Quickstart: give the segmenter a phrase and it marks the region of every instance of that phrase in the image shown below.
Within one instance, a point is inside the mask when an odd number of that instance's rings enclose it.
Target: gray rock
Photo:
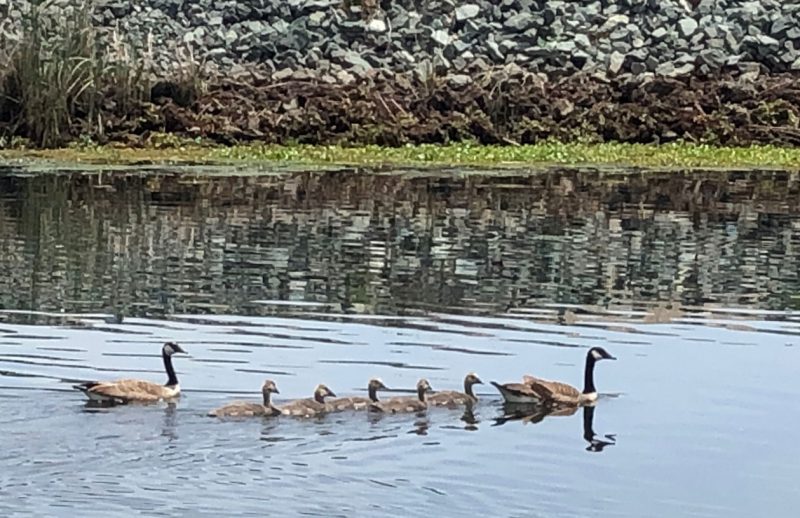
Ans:
[[[576,45],[580,48],[585,50],[590,48],[592,46],[588,36],[582,33],[575,34],[574,40]]]
[[[637,61],[635,61],[630,64],[630,70],[632,74],[636,75],[640,75],[646,72],[647,68],[645,64],[641,62]]]
[[[500,41],[499,46],[501,53],[506,55],[514,51],[518,45],[515,41],[508,39]]]
[[[703,64],[707,65],[710,69],[715,70],[720,68],[725,65],[727,57],[720,49],[711,48],[713,49],[707,49],[701,52],[698,56],[698,61]]]
[[[294,71],[290,68],[287,67],[276,71],[272,75],[273,80],[279,81],[283,81],[292,77]]]
[[[651,34],[651,38],[655,41],[661,41],[665,39],[669,32],[668,30],[662,27],[657,27]]]
[[[455,9],[455,17],[458,22],[462,22],[476,17],[480,12],[480,7],[475,4],[467,4],[460,6]]]
[[[435,30],[431,35],[431,39],[439,45],[442,46],[446,46],[450,41],[450,34],[445,30]]]
[[[387,26],[385,22],[380,19],[374,18],[367,23],[366,28],[369,32],[377,33],[381,34],[387,32]]]
[[[697,21],[692,18],[684,18],[678,22],[678,26],[679,32],[684,38],[688,38],[694,34],[698,27]]]
[[[790,66],[790,70],[795,71],[800,71],[800,57],[798,57]]]
[[[466,86],[472,83],[472,77],[468,75],[462,74],[452,75],[448,76],[447,80],[450,85],[458,88]]]
[[[770,33],[773,35],[780,36],[789,29],[796,26],[795,22],[789,17],[784,15],[785,16],[780,16],[772,22],[771,27]]]
[[[352,71],[357,75],[361,75],[373,69],[372,65],[362,57],[360,53],[353,51],[345,51],[343,57],[344,62],[349,65]]]
[[[621,25],[627,25],[631,19],[626,15],[617,14],[609,17],[603,25],[601,25],[597,32],[604,33],[611,32],[616,28]]]
[[[615,75],[619,73],[623,66],[626,58],[626,56],[620,52],[614,51],[611,55],[609,59],[609,71]]]
[[[339,70],[335,75],[338,82],[344,84],[350,84],[356,82],[356,77],[348,71],[344,70]]]
[[[488,39],[486,42],[486,47],[488,51],[489,56],[495,61],[502,62],[505,60],[505,56],[500,49],[498,44],[492,39]]]
[[[308,18],[308,23],[309,27],[320,27],[325,19],[327,14],[321,11],[317,11],[310,14]]]
[[[536,17],[529,12],[521,12],[509,18],[502,24],[506,29],[517,32],[523,32],[535,25],[536,21]]]

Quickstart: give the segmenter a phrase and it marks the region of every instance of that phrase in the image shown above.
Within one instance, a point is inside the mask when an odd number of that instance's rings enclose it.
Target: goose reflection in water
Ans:
[[[583,410],[583,437],[589,444],[585,451],[602,452],[605,447],[616,445],[616,434],[606,434],[599,438],[593,428],[594,415],[596,406],[592,405],[555,408],[549,408],[541,405],[505,403],[503,407],[503,415],[494,419],[495,423],[491,426],[499,426],[511,421],[520,421],[524,424],[537,424],[549,416],[570,416],[576,413],[579,407]]]
[[[173,401],[171,401],[166,404],[164,411],[164,417],[161,435],[167,438],[171,441],[178,438],[176,422],[177,414],[177,404]]]

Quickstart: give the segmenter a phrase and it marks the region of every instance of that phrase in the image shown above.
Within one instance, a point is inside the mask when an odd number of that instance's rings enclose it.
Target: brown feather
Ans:
[[[543,400],[549,402],[565,404],[577,404],[581,395],[580,390],[575,387],[568,384],[534,377],[526,374],[523,378],[524,384],[528,385],[533,390],[542,395]]]
[[[280,410],[273,406],[266,406],[260,403],[245,402],[241,401],[235,401],[209,412],[208,415],[212,417],[244,417],[267,416],[273,416],[281,414]]]
[[[325,413],[328,409],[328,405],[319,402],[312,398],[306,398],[293,401],[279,407],[282,414],[301,417],[311,417]]]
[[[454,391],[439,391],[426,397],[429,405],[436,406],[450,406],[471,405],[477,403],[477,398],[472,397],[465,393]]]
[[[169,387],[155,383],[141,380],[128,379],[114,381],[97,383],[86,391],[105,398],[127,401],[140,401],[144,402],[157,401],[161,399],[169,399],[180,395],[175,390]]]

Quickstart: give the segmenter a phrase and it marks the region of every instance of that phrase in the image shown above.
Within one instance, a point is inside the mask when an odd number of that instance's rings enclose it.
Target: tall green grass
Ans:
[[[117,116],[123,119],[134,115],[150,97],[155,75],[150,38],[135,45],[117,30],[99,29],[92,24],[93,0],[78,0],[73,7],[55,8],[52,0],[33,0],[23,16],[20,41],[10,49],[0,49],[0,138],[27,137],[33,146],[46,148],[62,146],[81,136],[102,137],[108,117]],[[191,89],[193,95],[202,87],[201,66],[193,62],[184,64],[174,80],[182,87]]]

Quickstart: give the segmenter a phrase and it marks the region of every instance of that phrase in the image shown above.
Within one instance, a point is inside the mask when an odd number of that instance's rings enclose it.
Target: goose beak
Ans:
[[[615,360],[617,360],[617,358],[613,356],[609,355],[606,359]]]
[[[328,396],[331,397],[337,397],[335,393],[331,390],[328,390]]]

